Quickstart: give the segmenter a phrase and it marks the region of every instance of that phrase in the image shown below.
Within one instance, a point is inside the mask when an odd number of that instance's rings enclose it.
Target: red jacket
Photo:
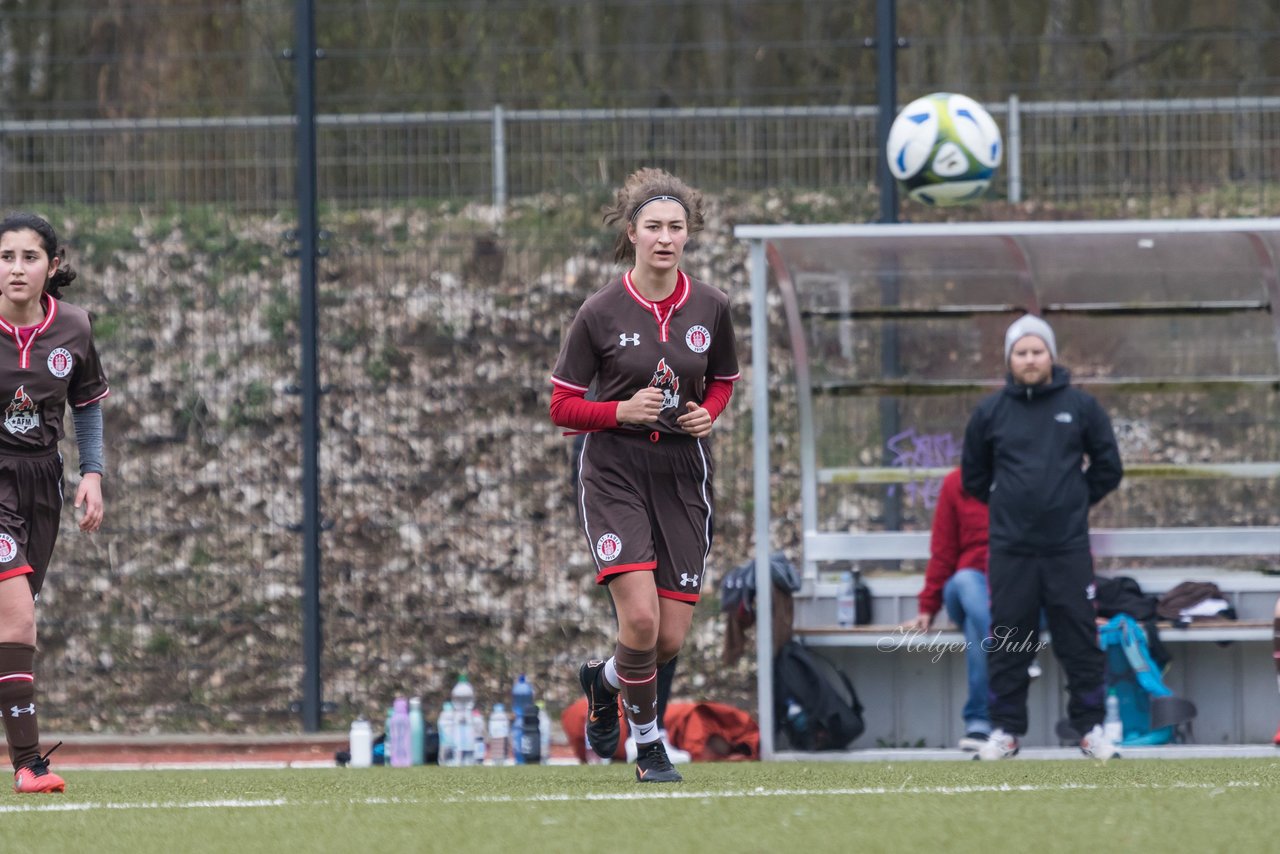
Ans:
[[[942,608],[944,585],[958,569],[974,569],[987,572],[989,518],[987,505],[974,498],[963,490],[959,468],[946,475],[942,484],[932,525],[930,548],[931,556],[927,566],[924,587],[919,595],[919,612],[934,615]]]

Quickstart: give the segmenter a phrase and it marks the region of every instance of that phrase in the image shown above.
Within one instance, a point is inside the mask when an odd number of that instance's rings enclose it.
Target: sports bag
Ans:
[[[1111,618],[1099,631],[1099,644],[1106,656],[1108,690],[1117,695],[1123,728],[1122,745],[1158,745],[1182,740],[1182,728],[1196,716],[1197,710],[1190,701],[1176,697],[1165,684],[1148,648],[1147,637],[1141,625],[1131,617],[1122,613]]]
[[[774,661],[774,695],[776,728],[795,750],[815,751],[844,749],[864,732],[863,707],[847,675],[825,658],[815,653],[797,641],[790,641],[781,648]]]

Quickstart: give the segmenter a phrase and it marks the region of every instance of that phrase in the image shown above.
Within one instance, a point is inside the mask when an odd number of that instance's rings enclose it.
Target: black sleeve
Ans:
[[[1088,396],[1086,400],[1083,445],[1089,459],[1089,466],[1084,475],[1088,484],[1090,505],[1096,504],[1119,485],[1123,476],[1123,468],[1117,443],[1109,416],[1093,396]]]
[[[965,491],[982,502],[987,504],[993,477],[993,457],[991,444],[987,435],[987,415],[985,406],[979,406],[974,412],[966,427],[962,449],[961,476]]]

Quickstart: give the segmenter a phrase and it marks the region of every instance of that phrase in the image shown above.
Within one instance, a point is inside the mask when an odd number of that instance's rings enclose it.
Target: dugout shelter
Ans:
[[[1003,385],[1003,334],[1009,323],[1025,311],[1043,316],[1056,330],[1059,362],[1106,407],[1113,420],[1126,468],[1126,480],[1090,516],[1099,573],[1139,575],[1155,591],[1181,579],[1218,578],[1248,620],[1199,637],[1226,654],[1186,647],[1184,687],[1233,700],[1200,722],[1212,740],[1269,740],[1277,706],[1269,656],[1258,653],[1272,633],[1261,625],[1280,591],[1275,558],[1280,545],[1280,218],[1245,219],[834,225],[739,225],[734,233],[748,243],[752,296],[752,349],[757,589],[767,589],[771,534],[785,518],[798,515],[803,587],[796,599],[797,628],[810,641],[855,657],[857,648],[874,650],[876,633],[835,626],[835,595],[840,571],[857,567],[873,590],[873,623],[888,626],[913,616],[929,545],[930,493],[958,461],[965,423],[978,400]],[[878,655],[855,662],[854,680],[863,696],[888,696],[889,710],[869,709],[868,736],[876,738],[875,714],[883,714],[881,742],[949,742],[963,701],[963,656],[947,675]],[[760,597],[757,646],[762,756],[774,755],[769,597]],[[1061,704],[1054,670],[1033,714],[1029,742],[1049,744]],[[914,702],[912,680],[944,682],[929,702]],[[773,456],[778,448],[795,448],[795,459]],[[770,487],[795,476],[799,489]],[[913,722],[907,708],[932,709]]]

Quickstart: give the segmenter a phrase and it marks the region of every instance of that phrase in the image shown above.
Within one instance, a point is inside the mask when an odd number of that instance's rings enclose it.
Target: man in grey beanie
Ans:
[[[1095,398],[1070,384],[1070,373],[1057,363],[1057,344],[1052,328],[1038,316],[1024,315],[1010,326],[1005,335],[1006,387],[980,402],[966,428],[962,456],[962,478],[965,491],[989,505],[989,575],[992,637],[988,640],[990,737],[977,753],[982,760],[1013,757],[1027,728],[1028,666],[1037,652],[1040,615],[1043,609],[1053,641],[1053,650],[1067,677],[1069,719],[1085,754],[1103,759],[1116,755],[1116,748],[1104,734],[1105,658],[1097,643],[1093,563],[1088,534],[1088,509],[1118,486],[1124,474],[1110,419]]]

